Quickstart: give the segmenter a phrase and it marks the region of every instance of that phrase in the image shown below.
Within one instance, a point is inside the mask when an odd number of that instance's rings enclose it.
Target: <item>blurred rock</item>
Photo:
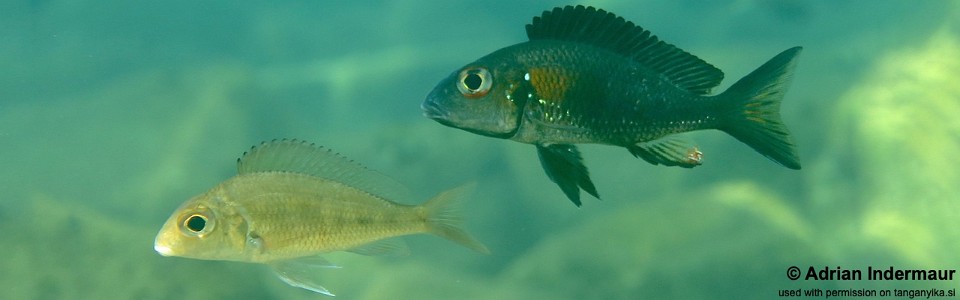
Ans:
[[[673,199],[640,203],[611,214],[591,219],[578,228],[555,235],[533,248],[504,274],[500,281],[531,287],[571,299],[626,299],[649,298],[682,299],[731,298],[767,299],[776,297],[778,287],[785,289],[812,286],[808,283],[789,281],[786,277],[786,269],[792,265],[800,266],[824,263],[824,253],[811,239],[809,225],[791,211],[782,198],[750,182],[737,182],[717,185],[696,193],[689,193]],[[834,284],[827,282],[815,286],[825,288]]]
[[[28,194],[40,191],[55,198],[83,196],[78,202],[97,208],[107,208],[134,223],[154,216],[159,223],[182,201],[234,173],[234,160],[253,143],[246,141],[248,122],[241,109],[243,103],[235,100],[239,87],[249,83],[246,70],[241,66],[224,63],[214,65],[145,71],[124,75],[101,87],[91,87],[86,91],[67,97],[58,98],[45,105],[28,102],[16,102],[3,105],[0,111],[0,132],[4,141],[4,155],[0,155],[0,164],[18,174],[8,177],[6,193]]]
[[[839,220],[855,220],[838,239],[889,247],[916,266],[942,267],[946,264],[955,265],[960,261],[956,255],[960,250],[960,168],[960,126],[960,42],[957,27],[946,26],[923,45],[907,45],[881,59],[862,81],[842,96],[836,110],[834,128],[841,128],[829,136],[827,155],[814,170],[814,201],[819,209]]]

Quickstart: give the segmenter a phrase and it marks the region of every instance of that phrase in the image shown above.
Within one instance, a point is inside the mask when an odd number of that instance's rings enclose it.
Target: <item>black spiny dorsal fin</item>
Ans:
[[[660,40],[648,31],[612,13],[599,9],[580,5],[555,8],[551,11],[546,11],[539,17],[534,17],[532,23],[525,26],[529,40],[542,40],[547,39],[571,41],[585,43],[610,50],[630,58],[651,69],[662,74],[671,82],[680,87],[697,94],[706,94],[723,80],[723,72],[715,67],[693,55]]]

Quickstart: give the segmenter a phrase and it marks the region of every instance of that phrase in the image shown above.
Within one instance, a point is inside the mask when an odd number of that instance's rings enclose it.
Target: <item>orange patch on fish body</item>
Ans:
[[[567,93],[571,88],[576,79],[571,73],[567,72],[560,68],[552,67],[543,67],[541,68],[532,68],[525,75],[525,79],[530,82],[539,98],[538,100],[554,101],[561,102],[566,98]]]

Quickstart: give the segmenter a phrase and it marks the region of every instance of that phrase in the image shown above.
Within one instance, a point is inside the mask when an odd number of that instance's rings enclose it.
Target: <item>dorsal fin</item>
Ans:
[[[397,202],[409,201],[407,188],[383,174],[369,169],[324,147],[294,139],[276,139],[253,147],[239,158],[237,164],[239,174],[276,171],[298,173],[335,181],[385,199]]]
[[[530,40],[542,40],[547,39],[571,41],[585,43],[607,49],[630,58],[662,74],[671,82],[680,87],[697,94],[706,94],[723,80],[723,72],[715,67],[693,55],[660,40],[648,31],[612,13],[599,9],[579,5],[554,8],[552,11],[546,11],[539,17],[534,17],[533,22],[525,27]]]

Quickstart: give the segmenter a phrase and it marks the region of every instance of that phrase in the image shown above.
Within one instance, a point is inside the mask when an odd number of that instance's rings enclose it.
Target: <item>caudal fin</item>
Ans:
[[[803,48],[795,47],[782,52],[745,77],[741,79],[719,96],[726,104],[727,114],[722,118],[718,129],[726,132],[763,155],[786,167],[793,169],[801,169],[799,157],[789,132],[781,120],[780,111],[781,101],[789,85],[793,69],[796,64],[796,59]]]
[[[464,194],[473,189],[473,183],[445,191],[430,199],[420,206],[421,212],[426,217],[428,230],[431,233],[452,241],[471,249],[486,254],[490,253],[488,248],[468,234],[462,228],[462,219],[458,213],[456,207],[457,202],[461,199]]]

